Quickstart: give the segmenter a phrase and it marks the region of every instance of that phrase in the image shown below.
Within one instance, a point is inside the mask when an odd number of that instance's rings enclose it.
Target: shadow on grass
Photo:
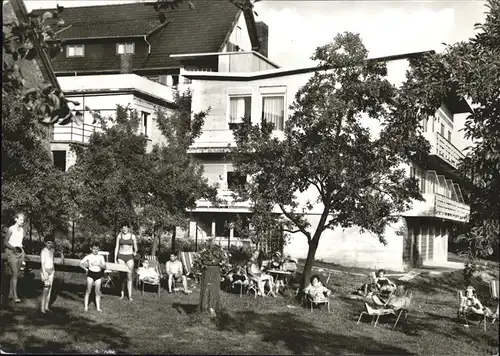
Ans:
[[[100,341],[104,350],[113,350],[116,353],[124,353],[130,344],[130,339],[115,328],[100,324],[84,316],[73,316],[68,310],[61,308],[53,308],[52,315],[44,315],[33,309],[16,309],[8,307],[0,311],[0,344],[3,351],[22,353],[57,353],[80,352],[81,344],[88,344],[92,345]],[[26,334],[29,326],[32,330],[35,326],[35,332]],[[96,350],[102,352],[103,350]]]
[[[238,332],[242,334],[255,333],[260,334],[264,342],[275,344],[281,341],[293,354],[321,353],[319,354],[338,354],[351,353],[395,355],[408,355],[412,353],[405,349],[381,343],[372,337],[356,335],[351,336],[333,332],[327,332],[289,312],[260,314],[252,311],[244,311],[240,312],[222,312],[216,321],[217,327],[220,331]]]

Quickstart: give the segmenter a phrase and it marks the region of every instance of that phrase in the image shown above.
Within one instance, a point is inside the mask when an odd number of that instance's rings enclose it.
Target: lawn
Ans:
[[[104,353],[203,354],[267,354],[414,355],[492,355],[498,351],[498,324],[489,324],[486,332],[474,325],[467,329],[456,321],[456,291],[463,283],[460,271],[436,276],[420,276],[405,284],[413,290],[413,305],[406,324],[402,323],[393,331],[389,319],[375,328],[366,321],[356,325],[357,318],[362,308],[362,302],[341,297],[363,283],[363,277],[344,273],[336,273],[330,278],[329,286],[335,293],[330,314],[323,310],[311,312],[301,307],[291,297],[269,298],[256,298],[222,292],[223,313],[216,321],[201,317],[195,312],[199,296],[198,288],[190,295],[163,293],[159,299],[153,290],[142,296],[136,290],[133,302],[119,300],[116,291],[107,291],[102,300],[103,313],[98,313],[92,303],[88,313],[83,312],[83,275],[61,272],[56,299],[52,307],[53,315],[44,317],[37,312],[38,302],[41,291],[39,283],[32,284],[31,290],[26,283],[22,288],[23,304],[5,304],[0,311],[0,349],[10,352]],[[486,305],[489,295],[485,283],[476,278],[474,283]]]

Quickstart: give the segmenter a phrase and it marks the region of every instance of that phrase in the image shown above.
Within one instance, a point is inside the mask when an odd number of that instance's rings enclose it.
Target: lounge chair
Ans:
[[[497,307],[496,312],[491,315],[492,324],[499,321],[499,309],[500,305],[499,300],[499,282],[494,280],[493,280],[491,281],[490,282],[490,296],[494,303],[496,302]]]
[[[393,309],[380,307],[382,308],[375,308],[371,307],[368,303],[364,303],[365,307],[365,310],[361,312],[361,313],[358,319],[357,324],[358,325],[363,315],[367,315],[372,316],[372,322],[371,320],[372,325],[374,323],[375,328],[377,324],[380,316],[383,315],[396,315],[395,311]]]
[[[191,277],[198,281],[200,280],[201,273],[197,274],[193,273],[192,269],[194,261],[198,254],[197,252],[188,252],[182,251],[184,252],[179,252],[179,259],[182,263],[186,277]]]
[[[373,308],[367,303],[365,303],[365,310],[361,312],[357,322],[358,325],[363,315],[368,315],[372,316],[372,324],[375,320],[374,328],[376,326],[381,315],[394,315],[397,317],[392,329],[396,327],[400,319],[403,314],[405,315],[405,320],[407,320],[408,312],[411,303],[412,295],[412,291],[403,296],[392,296],[384,305],[377,308]]]
[[[146,284],[151,285],[157,287],[158,298],[159,297],[161,296],[161,284],[163,277],[163,275],[160,264],[157,257],[156,256],[146,255],[145,257],[148,261],[149,259],[150,267],[155,268],[158,274],[159,278],[158,277],[158,282],[154,283],[150,281],[143,280],[138,282],[138,283],[142,283],[142,287],[141,294],[142,296],[144,293],[144,288]]]

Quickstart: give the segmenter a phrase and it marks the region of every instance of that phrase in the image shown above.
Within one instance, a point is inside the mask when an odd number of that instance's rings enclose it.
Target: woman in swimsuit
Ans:
[[[84,303],[85,311],[88,311],[89,298],[93,285],[95,285],[96,305],[97,310],[101,312],[100,304],[101,292],[101,286],[102,278],[104,275],[104,271],[106,267],[104,256],[98,254],[99,250],[99,244],[97,241],[92,243],[91,248],[92,253],[86,256],[80,263],[80,267],[86,271],[87,277],[87,287],[85,295]]]
[[[15,223],[11,226],[8,229],[5,241],[5,254],[12,274],[10,282],[9,295],[9,299],[13,299],[16,303],[20,303],[21,301],[18,297],[17,290],[18,278],[24,262],[25,253],[23,247],[24,230],[23,227],[25,220],[25,216],[21,213],[17,213],[15,216]]]
[[[130,271],[127,274],[127,285],[129,300],[132,301],[132,275],[134,267],[134,257],[137,252],[137,244],[136,237],[129,229],[129,224],[124,224],[120,232],[117,237],[115,251],[115,261],[118,263],[126,264]],[[125,281],[122,281],[121,295],[120,299],[124,299],[125,287]]]

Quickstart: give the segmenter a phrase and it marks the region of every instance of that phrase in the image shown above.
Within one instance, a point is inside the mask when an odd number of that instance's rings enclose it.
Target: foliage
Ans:
[[[174,100],[177,106],[173,112],[158,109],[156,123],[166,140],[163,144],[154,146],[151,152],[146,156],[146,165],[149,169],[147,176],[142,183],[147,192],[142,201],[142,221],[156,236],[160,236],[163,231],[172,229],[176,226],[187,226],[187,209],[195,208],[197,199],[204,198],[214,200],[217,193],[216,187],[208,184],[207,179],[203,177],[203,165],[188,154],[188,150],[195,138],[200,135],[205,119],[209,113],[210,109],[196,113],[191,112],[191,91],[181,93],[174,93]],[[175,240],[173,236],[173,243],[175,246]]]
[[[56,230],[66,230],[66,220],[72,215],[75,208],[72,198],[73,184],[70,178],[63,172],[58,171],[52,164],[50,154],[45,148],[45,143],[47,132],[46,128],[41,125],[34,114],[27,110],[25,106],[11,95],[3,96],[2,105],[2,224],[11,224],[13,215],[17,211],[24,211],[35,229],[43,236]]]
[[[185,2],[186,2],[190,10],[194,10],[194,6],[191,1],[183,0],[157,0],[156,2],[152,3],[145,3],[145,5],[152,6],[157,13],[158,11],[158,17],[160,21],[160,22],[165,23],[167,20],[167,18],[164,11],[162,10],[177,10],[179,9],[179,5],[184,3]]]
[[[150,169],[147,164],[146,155],[146,138],[142,135],[137,134],[139,123],[137,112],[118,105],[115,119],[109,118],[113,126],[107,127],[101,132],[95,132],[89,139],[89,145],[85,148],[74,147],[77,154],[76,164],[70,168],[70,173],[77,182],[78,192],[76,197],[79,210],[81,214],[79,221],[86,220],[89,227],[94,224],[97,228],[102,227],[110,229],[116,234],[120,224],[127,222],[136,225],[139,219],[136,207],[142,202],[144,193],[144,185]]]
[[[216,266],[218,265],[221,269],[221,271],[225,271],[230,269],[229,258],[230,260],[230,254],[221,247],[216,244],[212,243],[199,252],[195,259],[193,263],[193,273],[202,273],[207,266]]]
[[[59,5],[55,11],[47,11],[41,17],[32,12],[24,17],[25,7],[21,1],[21,8],[16,12],[17,20],[3,21],[3,52],[2,97],[10,96],[24,103],[25,107],[43,124],[53,124],[59,122],[64,125],[74,121],[81,122],[83,117],[80,111],[73,115],[68,104],[79,105],[79,103],[66,99],[59,86],[53,73],[49,73],[53,83],[47,84],[28,79],[34,75],[27,68],[23,69],[26,62],[30,62],[42,55],[41,61],[44,65],[49,66],[50,60],[47,54],[53,59],[61,50],[61,44],[56,38],[58,28],[64,26],[64,20],[58,16],[65,9]],[[17,8],[16,4],[13,8]]]
[[[468,149],[460,168],[462,182],[466,189],[471,207],[470,223],[466,232],[472,256],[487,255],[497,251],[500,234],[499,228],[500,204],[498,197],[500,193],[500,121],[500,59],[500,2],[496,0],[489,0],[486,5],[488,10],[483,24],[476,24],[476,35],[468,41],[448,45],[442,53],[430,55],[412,65],[412,89],[410,99],[415,102],[414,108],[419,111],[431,112],[437,108],[441,99],[455,92],[459,99],[466,98],[470,101],[474,109],[465,119],[464,137],[474,142]]]
[[[406,177],[401,165],[418,154],[425,154],[428,149],[418,129],[418,120],[407,121],[408,115],[398,116],[392,109],[405,98],[386,79],[387,72],[386,63],[367,60],[367,52],[358,34],[344,33],[336,36],[333,42],[318,48],[312,58],[319,62],[317,71],[296,94],[294,103],[290,106],[291,114],[287,120],[283,139],[274,136],[272,124],[263,121],[260,125],[252,125],[247,118],[235,131],[237,146],[234,152],[235,168],[242,174],[250,177],[242,190],[242,198],[249,199],[254,202],[265,201],[276,206],[293,228],[284,230],[293,233],[300,232],[306,236],[309,246],[304,278],[308,278],[320,238],[326,229],[346,228],[354,225],[378,235],[381,242],[385,242],[383,235],[386,224],[396,221],[399,213],[409,208],[411,199],[422,199],[415,179]],[[379,137],[372,136],[365,124],[370,121],[378,121],[385,117]],[[312,227],[305,214],[316,212],[320,217],[317,225]]]

